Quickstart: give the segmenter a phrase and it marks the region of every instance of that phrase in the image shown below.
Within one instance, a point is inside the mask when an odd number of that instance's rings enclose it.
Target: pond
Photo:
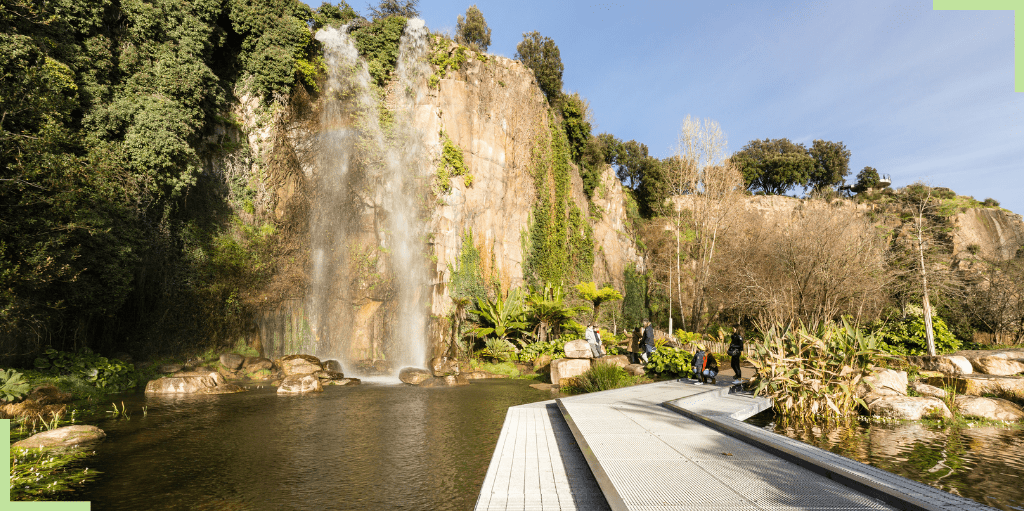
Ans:
[[[747,422],[818,447],[982,503],[1001,510],[1024,511],[1024,429],[999,427],[953,428],[914,422],[890,423],[871,423],[855,422],[846,427],[795,426],[775,423],[771,411],[751,418]]]
[[[131,411],[130,419],[105,419],[96,424],[108,434],[86,465],[103,474],[69,498],[93,501],[93,509],[155,510],[168,509],[250,510],[255,509],[419,510],[472,510],[500,433],[508,407],[552,398],[552,392],[532,389],[528,380],[480,380],[466,386],[450,388],[423,388],[400,385],[367,384],[351,387],[326,386],[325,392],[299,396],[278,396],[274,387],[257,388],[245,393],[211,396],[148,397],[143,394],[116,396]]]

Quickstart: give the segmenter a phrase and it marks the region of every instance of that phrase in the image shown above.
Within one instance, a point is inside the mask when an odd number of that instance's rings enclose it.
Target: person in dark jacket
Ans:
[[[701,385],[706,383],[709,378],[712,384],[716,384],[716,377],[719,371],[719,367],[713,354],[707,350],[703,344],[698,344],[693,359],[693,366],[692,370],[695,377],[698,381],[694,385]]]
[[[740,364],[740,358],[743,351],[743,344],[744,340],[742,336],[742,332],[739,325],[734,325],[730,343],[727,354],[731,357],[731,367],[735,374],[735,379],[731,382],[734,384],[742,383],[742,378]]]
[[[642,359],[645,364],[649,361],[650,357],[655,350],[654,335],[653,327],[648,319],[644,319],[644,328],[642,337],[644,352],[641,356]]]

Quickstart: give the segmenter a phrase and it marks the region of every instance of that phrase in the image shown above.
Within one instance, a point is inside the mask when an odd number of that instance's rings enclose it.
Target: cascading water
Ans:
[[[367,67],[345,29],[323,29],[315,37],[323,43],[328,75],[317,143],[318,159],[313,180],[314,192],[311,217],[311,277],[306,306],[316,357],[341,360],[346,373],[395,376],[402,367],[427,365],[426,325],[428,290],[423,213],[427,176],[422,137],[413,126],[413,114],[424,97],[427,33],[422,19],[409,20],[400,43],[395,106],[382,127],[380,107]]]

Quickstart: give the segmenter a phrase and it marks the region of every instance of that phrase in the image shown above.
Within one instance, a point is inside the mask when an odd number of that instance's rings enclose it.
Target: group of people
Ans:
[[[719,367],[713,353],[709,352],[703,343],[697,343],[691,370],[694,377],[697,381],[694,385],[702,385],[710,380],[712,384],[716,383],[716,377],[719,372]],[[743,351],[743,336],[739,325],[734,325],[727,353],[731,359],[731,367],[736,375],[733,384],[743,383],[740,365],[740,358]],[[640,348],[643,350],[639,356],[643,363],[647,364],[656,349],[654,338],[654,331],[650,321],[645,319],[639,333]]]

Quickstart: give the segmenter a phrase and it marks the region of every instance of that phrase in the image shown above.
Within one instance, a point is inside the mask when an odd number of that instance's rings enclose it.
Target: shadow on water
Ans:
[[[422,388],[399,385],[366,384],[354,387],[327,387],[323,393],[300,396],[278,396],[272,386],[243,393],[214,396],[150,397],[140,394],[121,396],[131,413],[130,420],[104,420],[98,424],[108,435],[88,465],[103,474],[82,492],[71,497],[92,500],[94,509],[212,509],[465,510],[473,508],[509,406],[551,399],[551,393],[530,388],[529,381],[487,380],[456,388]]]
[[[1006,511],[1024,511],[1024,430],[1001,427],[983,427],[967,428],[941,427],[918,422],[880,423],[853,422],[843,426],[800,425],[776,423],[770,411],[751,418],[747,422],[835,453]]]

